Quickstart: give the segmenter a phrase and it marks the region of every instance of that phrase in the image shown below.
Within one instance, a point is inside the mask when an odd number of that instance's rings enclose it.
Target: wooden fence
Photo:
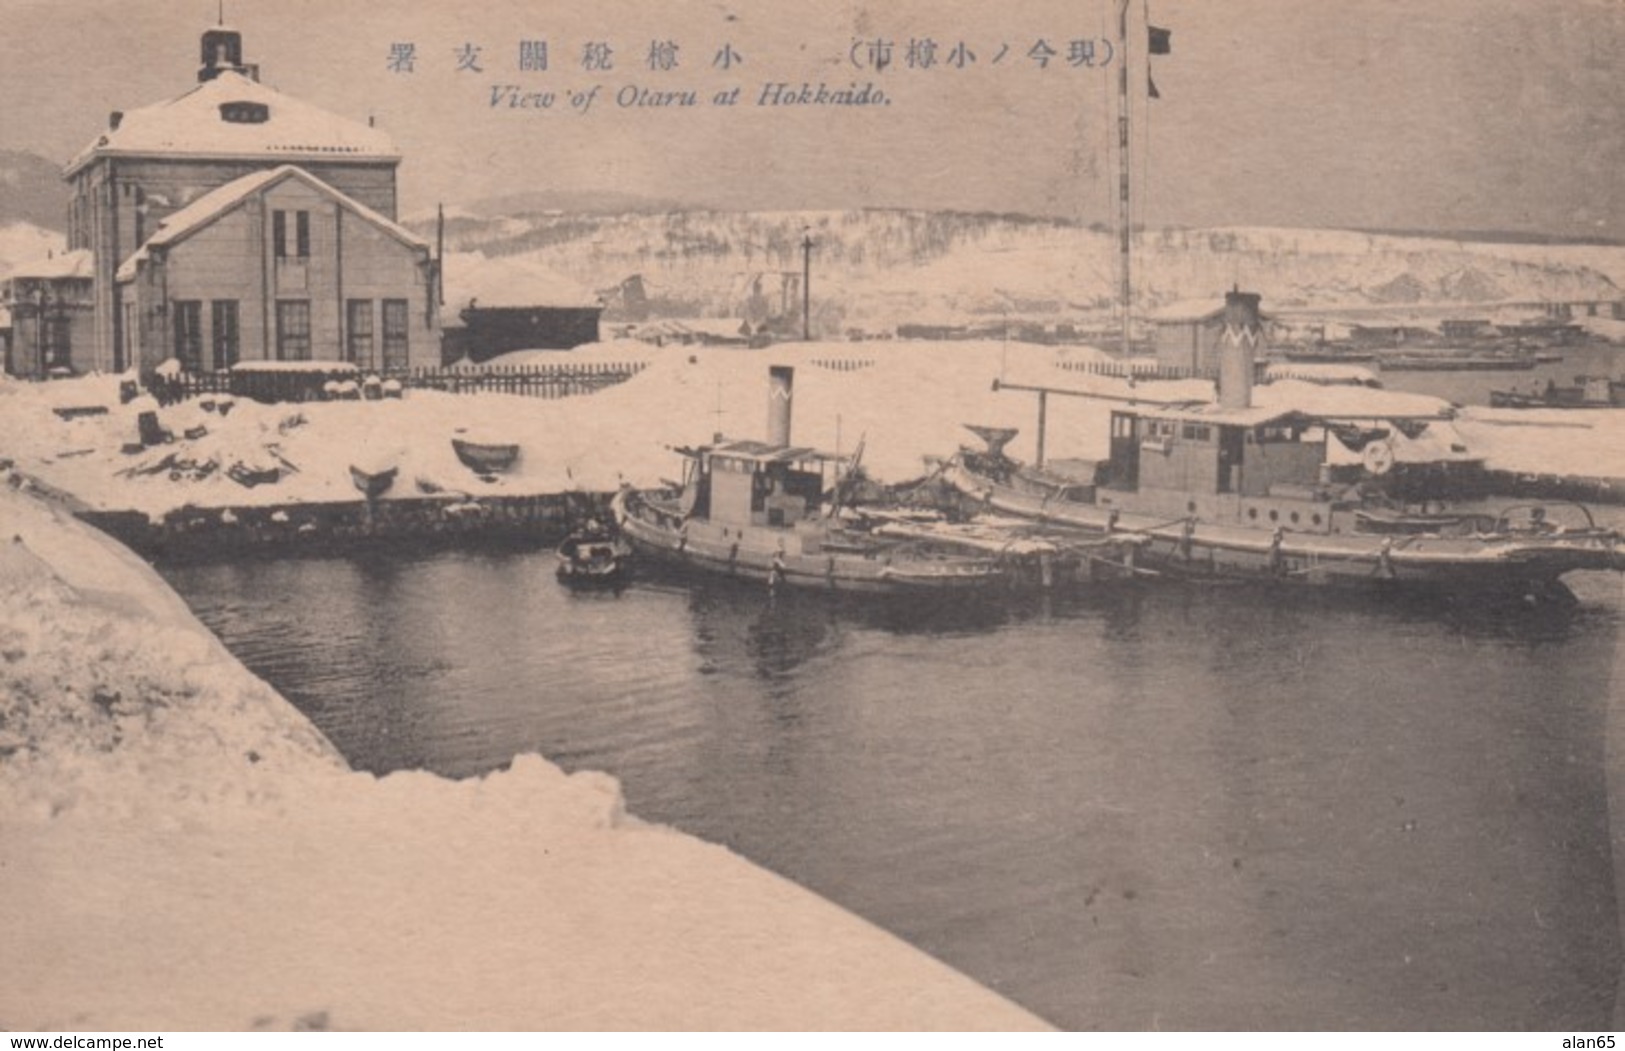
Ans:
[[[385,370],[365,375],[381,379],[380,389],[433,390],[459,394],[482,392],[502,393],[550,399],[590,393],[624,382],[647,367],[647,362],[620,363],[564,363],[475,369],[455,369],[436,367]],[[354,368],[337,365],[331,369],[189,371],[173,377],[155,377],[150,388],[155,397],[164,404],[201,396],[222,395],[245,397],[264,402],[298,402],[328,399],[327,386],[332,381],[356,383],[358,387],[347,397],[367,396],[370,386]]]
[[[590,393],[625,382],[646,368],[647,362],[576,364],[566,363],[474,369],[418,368],[389,373],[384,377],[397,379],[405,388],[435,390],[455,393],[492,392],[544,398],[558,398]]]
[[[872,367],[876,364],[876,360],[872,358],[823,358],[811,360],[810,364],[817,367],[836,372],[850,372],[863,370]]]
[[[1172,365],[1130,363],[1121,361],[1104,362],[1088,361],[1058,361],[1053,364],[1063,371],[1123,379],[1148,380],[1162,380],[1217,379],[1217,370],[1204,370]]]

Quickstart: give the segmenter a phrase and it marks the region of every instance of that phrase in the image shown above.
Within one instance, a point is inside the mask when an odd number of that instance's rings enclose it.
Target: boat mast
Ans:
[[[1128,43],[1128,24],[1130,0],[1119,0],[1118,82],[1119,178],[1119,214],[1118,218],[1120,263],[1121,350],[1124,357],[1131,355],[1132,295],[1131,253],[1132,219],[1130,201],[1130,113]]]

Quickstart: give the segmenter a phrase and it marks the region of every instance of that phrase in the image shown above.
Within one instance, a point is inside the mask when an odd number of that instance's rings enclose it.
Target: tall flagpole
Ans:
[[[1128,13],[1131,0],[1119,0],[1119,64],[1118,77],[1119,111],[1118,118],[1119,140],[1119,229],[1120,273],[1121,349],[1125,358],[1131,354],[1132,298],[1131,250],[1132,220],[1130,201],[1130,111],[1128,45]]]

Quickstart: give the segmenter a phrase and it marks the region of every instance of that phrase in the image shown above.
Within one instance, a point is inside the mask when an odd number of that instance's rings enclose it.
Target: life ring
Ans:
[[[1370,442],[1365,446],[1361,453],[1362,462],[1366,470],[1373,475],[1381,476],[1389,472],[1394,467],[1395,457],[1393,447],[1386,441],[1379,440]]]

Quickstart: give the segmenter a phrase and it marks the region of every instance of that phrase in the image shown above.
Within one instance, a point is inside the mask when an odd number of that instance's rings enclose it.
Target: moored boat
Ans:
[[[631,546],[618,535],[594,524],[570,534],[556,549],[556,575],[561,582],[573,586],[600,587],[617,585],[624,582],[632,554]]]
[[[788,444],[793,371],[785,366],[770,369],[769,442],[724,440],[677,450],[684,458],[684,478],[676,492],[622,489],[613,504],[621,532],[639,553],[672,566],[764,582],[769,585],[881,594],[974,593],[1005,584],[1011,577],[1009,559],[942,535],[886,536],[859,515],[823,504],[830,471],[846,462],[836,456]]]
[[[1526,371],[1536,368],[1537,360],[1533,354],[1488,352],[1484,353],[1416,353],[1383,356],[1379,359],[1381,368],[1386,371]]]
[[[1606,376],[1577,376],[1574,385],[1560,386],[1554,382],[1549,382],[1544,389],[1526,393],[1513,390],[1491,390],[1490,395],[1491,408],[1552,408],[1565,409],[1625,407],[1625,381],[1614,380]]]
[[[1327,464],[1330,445],[1353,433],[1368,481],[1393,471],[1397,424],[1420,435],[1440,421],[1413,417],[1382,426],[1382,414],[1357,411],[1316,413],[1252,402],[1252,351],[1259,326],[1256,295],[1227,294],[1218,402],[1132,403],[1110,411],[1109,455],[1085,477],[1072,477],[1062,484],[1003,455],[1007,435],[997,431],[984,449],[964,448],[944,466],[944,479],[983,507],[1039,521],[1055,529],[1098,537],[1130,532],[1149,538],[1138,554],[1138,563],[1169,575],[1251,577],[1356,586],[1408,585],[1535,594],[1558,588],[1560,576],[1572,570],[1625,568],[1618,531],[1598,527],[1585,508],[1574,505],[1481,518],[1430,511],[1386,515],[1366,506],[1357,485],[1335,482]],[[1382,396],[1382,392],[1354,393],[1363,400]]]

